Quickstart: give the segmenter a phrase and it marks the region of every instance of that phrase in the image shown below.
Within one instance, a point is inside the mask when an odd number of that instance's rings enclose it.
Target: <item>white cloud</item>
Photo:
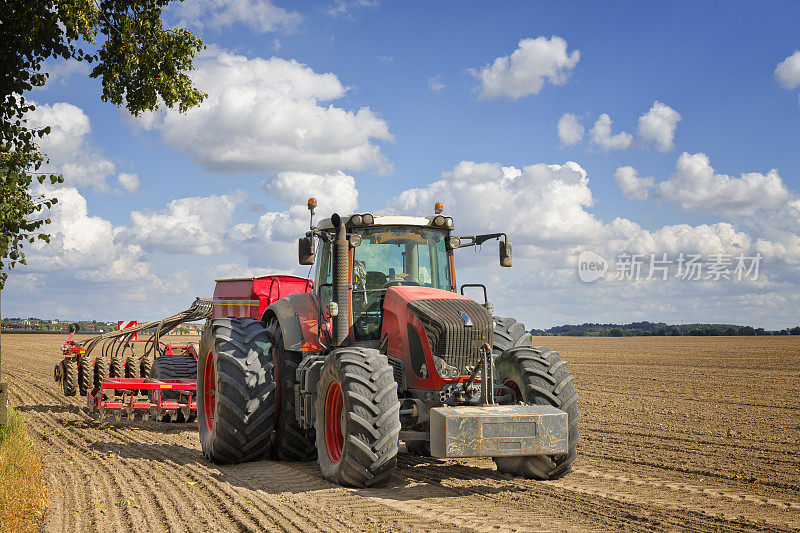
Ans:
[[[339,17],[341,16],[348,17],[352,16],[352,12],[361,8],[376,8],[379,4],[378,0],[337,0],[326,10],[327,14],[333,17]]]
[[[561,37],[553,36],[549,39],[541,36],[536,38],[527,38],[520,41],[516,50],[509,56],[498,57],[491,63],[479,69],[471,69],[470,73],[480,81],[479,94],[480,98],[506,97],[514,100],[527,95],[538,94],[546,82],[556,85],[564,85],[581,57],[578,50],[567,53],[567,42]]]
[[[53,84],[59,83],[63,85],[75,74],[88,75],[91,71],[91,65],[84,61],[79,61],[73,58],[55,62],[45,62],[43,66],[43,71],[49,75],[46,84],[43,88],[47,88]]]
[[[648,198],[654,185],[654,178],[650,177],[644,178],[639,178],[636,170],[630,166],[618,167],[614,175],[615,179],[623,194],[627,198],[634,200],[644,200]]]
[[[666,253],[670,256],[676,256],[681,253],[693,253],[707,256],[716,253],[736,254],[749,251],[751,244],[751,237],[746,233],[738,231],[732,224],[723,222],[693,226],[687,224],[667,225],[652,231],[643,228],[638,224],[625,218],[616,218],[605,226],[606,232],[604,246],[607,253],[612,254],[623,252],[634,253],[646,255]]]
[[[623,150],[629,148],[632,142],[632,135],[622,132],[612,136],[611,131],[612,120],[609,115],[604,113],[598,119],[590,131],[591,137],[591,142],[601,147],[604,151],[615,150]]]
[[[789,89],[797,88],[800,84],[800,51],[795,51],[793,54],[778,64],[774,72],[776,78],[784,88]]]
[[[313,197],[317,199],[316,219],[326,218],[335,212],[346,214],[354,212],[358,204],[358,194],[353,177],[342,172],[335,172],[323,175],[297,172],[285,172],[277,175],[275,179],[265,182],[264,188],[270,196],[289,206],[288,210],[280,212],[268,212],[260,217],[258,227],[264,239],[285,242],[293,242],[308,230],[309,214],[307,207],[308,198]]]
[[[133,280],[145,278],[150,272],[150,265],[143,260],[144,254],[139,244],[126,242],[121,238],[125,228],[115,226],[103,218],[89,215],[86,199],[73,187],[53,188],[36,184],[33,193],[58,198],[58,202],[49,211],[47,215],[52,221],[45,229],[51,236],[49,244],[38,241],[30,245],[25,269],[26,273],[39,273],[66,272],[78,279],[109,280]]]
[[[139,123],[145,127],[154,127],[160,130],[167,145],[187,153],[198,163],[213,171],[262,173],[288,171],[324,172],[341,169],[389,171],[392,167],[373,140],[388,141],[393,139],[387,124],[368,108],[362,108],[355,112],[323,104],[343,97],[347,90],[333,73],[318,74],[309,67],[293,60],[248,58],[214,48],[201,55],[197,62],[197,71],[192,75],[195,82],[209,94],[206,102],[184,114],[168,109],[156,117],[147,116]]]
[[[683,152],[676,163],[676,171],[670,179],[658,184],[658,195],[664,199],[680,204],[684,209],[717,213],[733,217],[751,216],[758,212],[766,212],[786,204],[790,199],[789,191],[775,168],[764,174],[756,172],[744,173],[738,178],[716,172],[711,166],[708,156],[702,153],[691,154]]]
[[[440,91],[446,87],[442,80],[442,76],[439,74],[428,80],[427,84],[429,89],[436,92]]]
[[[50,134],[45,136],[38,141],[41,150],[49,158],[49,163],[39,170],[46,172],[62,173],[65,181],[64,186],[89,186],[99,191],[110,192],[106,179],[115,173],[115,164],[92,145],[88,138],[91,128],[89,119],[81,108],[63,102],[50,105],[46,104],[35,104],[37,108],[26,116],[29,128],[42,128],[50,125]]]
[[[147,211],[143,212],[135,211],[130,212],[131,224],[129,238],[143,247],[149,249],[176,254],[197,255],[212,255],[222,253],[228,250],[228,230],[232,223],[235,207],[244,200],[244,193],[235,193],[228,195],[212,195],[204,197],[189,197],[172,200],[164,209],[158,212]]]
[[[577,163],[567,162],[562,165],[535,164],[520,169],[510,166],[502,166],[498,163],[478,163],[463,160],[453,170],[442,174],[442,179],[424,188],[405,190],[389,204],[399,213],[430,214],[436,202],[443,202],[448,213],[457,215],[456,223],[460,232],[509,231],[522,242],[546,246],[559,246],[562,242],[598,238],[602,232],[602,226],[596,218],[584,209],[593,203],[586,172]]]
[[[673,148],[673,144],[676,127],[681,118],[680,114],[672,108],[656,100],[648,112],[640,117],[638,123],[638,131],[643,140],[655,143],[659,151],[666,152]]]
[[[559,138],[562,144],[567,145],[573,145],[578,143],[582,140],[585,130],[579,119],[576,115],[569,113],[565,113],[558,121],[557,129]]]
[[[188,26],[202,30],[207,29],[218,30],[240,24],[247,26],[250,30],[257,33],[280,32],[290,32],[296,29],[302,20],[301,14],[295,11],[288,11],[272,4],[271,0],[185,0],[169,7],[172,13],[179,21],[178,26]]]
[[[140,186],[140,181],[138,175],[130,173],[121,172],[118,176],[118,182],[121,187],[128,192],[133,192]]]

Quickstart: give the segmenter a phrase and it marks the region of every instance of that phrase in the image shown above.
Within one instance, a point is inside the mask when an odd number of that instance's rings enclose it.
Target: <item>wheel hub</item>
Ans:
[[[210,350],[207,355],[203,373],[203,395],[204,417],[206,426],[209,432],[213,431],[215,404],[215,375],[213,351]]]
[[[343,398],[341,388],[338,382],[333,381],[330,385],[326,394],[325,403],[325,418],[324,422],[325,442],[328,455],[330,459],[333,463],[338,463],[341,459],[344,440],[342,428],[343,424]]]

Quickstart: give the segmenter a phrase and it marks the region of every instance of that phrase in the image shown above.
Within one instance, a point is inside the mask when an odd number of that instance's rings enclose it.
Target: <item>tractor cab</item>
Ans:
[[[455,288],[452,250],[447,246],[448,230],[442,227],[431,226],[426,218],[404,217],[374,217],[374,225],[353,227],[350,234],[350,242],[352,262],[351,272],[352,336],[354,341],[371,341],[380,340],[383,303],[388,289],[392,287],[418,286],[453,292]],[[331,300],[333,275],[333,244],[323,241],[320,245],[317,261],[316,284],[320,287],[319,298],[328,305]],[[324,220],[320,227],[326,227]]]
[[[336,232],[339,224],[342,228],[348,251],[346,261],[348,293],[348,337],[351,342],[380,341],[384,314],[384,303],[387,291],[393,287],[425,287],[434,291],[425,291],[426,298],[437,298],[436,291],[446,292],[439,298],[452,298],[457,289],[453,255],[453,249],[482,243],[493,238],[504,238],[500,244],[501,266],[511,266],[511,246],[504,233],[462,237],[453,236],[454,224],[452,217],[442,215],[443,204],[436,204],[434,215],[426,217],[398,216],[374,216],[368,213],[340,217],[336,215],[313,226],[313,213],[316,203],[314,199],[309,199],[309,208],[312,212],[312,229],[299,243],[301,264],[316,264],[315,284],[321,309],[333,310],[332,316],[341,311],[343,305],[333,297]],[[485,300],[484,305],[491,315],[491,305]],[[318,239],[318,254],[315,245],[314,238]]]

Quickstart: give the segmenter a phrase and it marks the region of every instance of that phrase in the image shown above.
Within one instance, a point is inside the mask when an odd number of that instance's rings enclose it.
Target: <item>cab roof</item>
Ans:
[[[399,226],[410,226],[427,227],[433,229],[444,229],[439,227],[430,225],[433,217],[421,217],[397,215],[374,215],[374,222],[372,225],[363,227],[396,225]],[[334,229],[330,218],[320,220],[317,226],[320,230],[326,231]],[[346,224],[352,215],[341,217]]]

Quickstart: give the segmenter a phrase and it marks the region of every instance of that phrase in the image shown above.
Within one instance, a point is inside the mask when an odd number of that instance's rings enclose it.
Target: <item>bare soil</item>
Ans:
[[[402,531],[657,530],[800,530],[800,337],[756,337],[536,338],[535,342],[560,351],[574,374],[582,417],[579,456],[572,473],[554,482],[535,482],[498,474],[490,460],[435,460],[401,454],[399,467],[388,487],[364,490],[346,489],[321,480],[315,463],[261,462],[222,467],[206,462],[199,448],[196,424],[170,424],[138,421],[118,423],[97,421],[84,411],[81,397],[64,398],[51,373],[59,357],[58,336],[3,335],[3,371],[11,386],[11,403],[22,412],[30,435],[42,459],[51,501],[43,523],[44,531],[97,531],[110,529],[163,531],[252,530]]]

